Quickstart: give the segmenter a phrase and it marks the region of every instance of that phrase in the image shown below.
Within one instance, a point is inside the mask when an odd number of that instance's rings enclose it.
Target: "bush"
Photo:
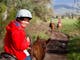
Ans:
[[[68,46],[68,48],[69,52],[67,56],[68,56],[68,60],[80,60],[80,36],[76,36],[70,40]]]

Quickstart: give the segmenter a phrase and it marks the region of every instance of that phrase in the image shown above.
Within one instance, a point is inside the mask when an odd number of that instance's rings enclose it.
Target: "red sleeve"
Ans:
[[[26,37],[26,36],[23,30],[14,30],[12,33],[12,40],[14,48],[18,50],[24,50],[28,48],[29,44],[29,42],[27,42]]]

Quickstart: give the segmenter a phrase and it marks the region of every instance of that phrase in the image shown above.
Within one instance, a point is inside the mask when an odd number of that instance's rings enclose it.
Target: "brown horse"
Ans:
[[[43,60],[45,56],[46,49],[46,45],[49,41],[50,40],[40,39],[38,36],[37,39],[31,46],[31,50],[28,50],[30,53],[33,59],[34,56],[36,60]],[[10,60],[17,60],[16,57],[13,56],[9,54],[4,52],[5,53],[1,53],[0,58],[0,60],[7,60],[5,59]]]
[[[54,31],[55,27],[55,24],[51,22],[49,25],[49,26],[51,29],[51,31]]]
[[[36,60],[43,60],[45,56],[46,48],[46,44],[50,41],[48,40],[40,39],[38,36],[37,40],[33,43],[31,50],[31,55],[33,59],[34,56]]]

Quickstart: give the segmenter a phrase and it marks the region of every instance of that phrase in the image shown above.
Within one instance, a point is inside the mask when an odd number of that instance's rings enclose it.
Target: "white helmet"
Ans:
[[[22,10],[19,10],[16,16],[16,18],[19,17],[25,17],[32,18],[32,15],[30,11],[25,9],[20,9]]]

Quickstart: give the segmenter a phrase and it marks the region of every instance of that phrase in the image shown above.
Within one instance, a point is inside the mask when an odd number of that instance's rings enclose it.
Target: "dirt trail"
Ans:
[[[44,60],[67,60],[67,58],[66,54],[60,54],[50,53],[46,53]],[[51,35],[51,37],[49,38],[59,40],[68,41],[68,37],[64,34],[59,32],[52,32]],[[50,44],[52,43],[53,46],[54,44],[52,41]],[[53,50],[56,49],[55,47]],[[51,49],[52,49],[52,48],[51,47]]]
[[[44,60],[67,60],[67,56],[63,54],[63,55],[58,54],[54,54],[46,53]]]

